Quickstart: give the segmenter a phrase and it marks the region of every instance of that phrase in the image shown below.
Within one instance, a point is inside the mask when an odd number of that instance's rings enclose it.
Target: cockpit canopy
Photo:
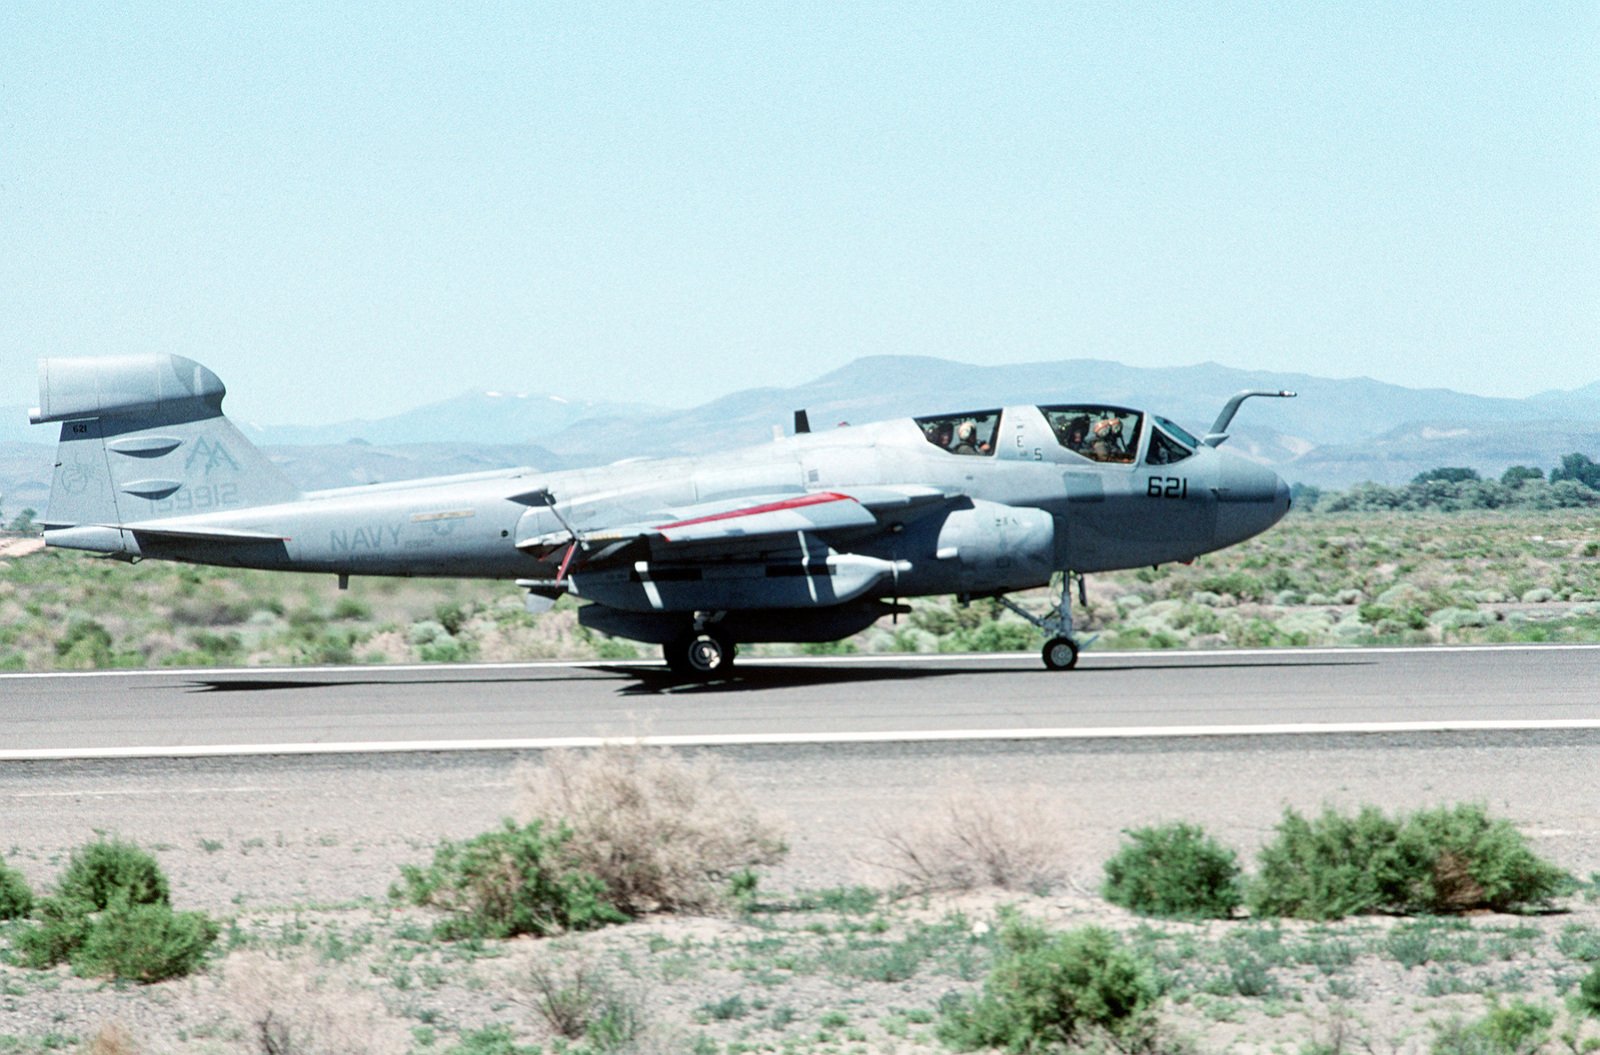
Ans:
[[[971,455],[992,456],[996,448],[995,440],[1001,414],[999,409],[923,417],[914,419],[928,441],[944,450],[957,455]]]
[[[1060,445],[1071,453],[1095,462],[1131,465],[1141,456],[1141,442],[1148,433],[1149,438],[1143,453],[1145,463],[1155,465],[1173,464],[1191,456],[1201,442],[1174,422],[1158,415],[1147,415],[1140,411],[1107,404],[1062,404],[1038,406]],[[914,420],[928,442],[953,455],[990,456],[994,455],[1002,411],[998,409],[919,417]]]
[[[1137,456],[1144,418],[1141,412],[1113,406],[1086,404],[1039,406],[1060,444],[1068,450],[1094,461],[1121,463],[1132,463]]]

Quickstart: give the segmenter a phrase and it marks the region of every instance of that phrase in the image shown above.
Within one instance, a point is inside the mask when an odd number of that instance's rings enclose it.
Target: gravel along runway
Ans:
[[[1006,801],[1030,793],[1046,801],[1071,832],[1073,879],[1089,889],[1126,826],[1193,819],[1248,854],[1290,805],[1305,810],[1370,802],[1392,809],[1475,800],[1519,824],[1543,853],[1581,876],[1600,870],[1600,648],[1542,648],[1090,654],[1079,672],[1036,671],[1032,656],[751,662],[735,681],[703,686],[672,684],[658,666],[565,665],[200,671],[0,677],[0,815],[9,861],[43,883],[66,852],[104,830],[159,848],[184,904],[193,907],[343,902],[382,895],[400,863],[422,861],[439,837],[462,838],[486,829],[514,809],[518,767],[537,763],[543,749],[599,736],[652,738],[717,754],[760,807],[786,820],[793,852],[769,882],[792,889],[872,880],[879,832],[930,814],[950,788],[974,784]]]

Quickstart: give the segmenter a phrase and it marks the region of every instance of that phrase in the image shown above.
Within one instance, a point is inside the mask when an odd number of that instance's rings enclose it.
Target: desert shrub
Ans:
[[[105,910],[115,904],[135,905],[170,904],[170,890],[168,881],[153,856],[133,844],[114,839],[102,839],[74,851],[57,887],[56,898],[64,901],[81,902],[94,911]]]
[[[535,963],[529,969],[527,980],[533,1009],[556,1034],[570,1040],[583,1040],[597,1052],[611,1052],[626,1048],[645,1031],[641,1002],[615,984],[605,972],[584,961],[572,965]]]
[[[1584,1015],[1600,1018],[1600,965],[1596,965],[1580,981],[1575,992],[1571,998],[1571,1007],[1577,1012]]]
[[[108,630],[99,622],[88,619],[78,619],[71,622],[62,637],[55,642],[55,649],[59,667],[78,669],[90,669],[108,667],[113,663],[112,638]]]
[[[930,807],[917,812],[914,819],[878,820],[873,833],[881,850],[871,860],[914,892],[971,890],[983,887],[1040,892],[1052,887],[1061,878],[1065,842],[1055,804],[1039,789],[1001,792],[980,787],[972,781],[961,781],[947,788]]]
[[[1248,890],[1251,912],[1258,916],[1283,916],[1312,919],[1331,919],[1380,909],[1396,881],[1390,871],[1398,826],[1370,805],[1351,818],[1327,808],[1316,820],[1308,820],[1292,809],[1287,809],[1276,829],[1276,836],[1258,851],[1258,875]]]
[[[37,900],[33,908],[34,922],[19,929],[13,937],[13,952],[21,964],[41,970],[68,961],[79,976],[114,978],[148,983],[189,974],[201,966],[219,931],[218,925],[200,912],[174,913],[169,904],[169,883],[153,857],[133,844],[101,839],[74,852],[52,896]]]
[[[201,966],[219,931],[218,924],[199,911],[176,913],[163,904],[118,905],[100,915],[86,933],[82,944],[71,957],[74,972],[84,977],[107,977],[150,983],[188,975]]]
[[[542,1048],[516,1044],[514,1033],[509,1026],[495,1025],[472,1031],[462,1032],[459,1043],[446,1050],[444,1055],[540,1055]]]
[[[223,975],[220,996],[227,1013],[243,1027],[237,1049],[257,1055],[400,1055],[411,1050],[410,1035],[402,1021],[390,1015],[376,992],[331,980],[310,961],[275,959],[263,952],[245,951],[229,955]]]
[[[441,602],[435,606],[434,617],[449,635],[454,636],[458,635],[469,619],[469,611],[463,608],[460,603],[452,602]]]
[[[1529,1055],[1541,1049],[1555,1020],[1554,1012],[1543,1006],[1516,1000],[1506,1005],[1496,1005],[1484,1017],[1469,1023],[1456,1018],[1435,1026],[1436,1036],[1430,1049],[1433,1055]]]
[[[1105,865],[1104,895],[1110,901],[1145,915],[1187,918],[1230,918],[1243,901],[1237,855],[1206,834],[1200,827],[1179,822],[1127,831],[1128,842]]]
[[[138,1055],[139,1048],[132,1034],[118,1022],[106,1022],[101,1025],[81,1050],[84,1055]]]
[[[1415,812],[1407,817],[1399,830],[1395,846],[1405,884],[1394,908],[1399,912],[1443,914],[1485,909],[1504,912],[1548,902],[1573,885],[1569,874],[1534,855],[1510,821],[1490,819],[1482,805],[1464,804]]]
[[[1250,905],[1255,915],[1326,919],[1367,912],[1448,914],[1480,909],[1507,911],[1547,902],[1572,884],[1569,875],[1535,856],[1509,821],[1490,821],[1482,806],[1467,804],[1420,811],[1392,820],[1370,805],[1351,818],[1327,809],[1314,821],[1287,809],[1274,839],[1260,850],[1258,875],[1250,890]]]
[[[343,621],[357,621],[370,619],[372,614],[370,606],[364,602],[353,597],[345,596],[337,599],[332,612],[332,619]]]
[[[24,917],[31,911],[33,904],[33,895],[31,889],[20,872],[0,862],[0,921]]]
[[[73,953],[84,943],[91,925],[90,915],[81,904],[48,897],[36,901],[33,911],[34,922],[19,929],[12,935],[12,949],[17,962],[23,966],[38,969],[46,969],[69,960]]]
[[[508,819],[502,827],[460,843],[442,841],[429,867],[402,866],[402,883],[391,889],[391,896],[414,904],[439,908],[451,914],[435,928],[439,935],[448,939],[476,937],[506,938],[523,934],[542,936],[564,931],[592,929],[627,919],[611,903],[603,880],[575,865],[567,849],[574,833],[562,823],[549,832],[539,820],[520,827]]]
[[[993,1046],[1011,1052],[1030,1052],[1069,1048],[1101,1036],[1121,1050],[1148,1048],[1154,1030],[1153,1008],[1158,998],[1158,988],[1148,968],[1127,951],[1109,931],[1089,926],[1053,935],[1039,926],[1012,919],[1002,928],[1000,952],[977,998],[948,1006],[938,1026],[939,1038],[962,1052]]]
[[[669,751],[634,745],[608,745],[588,752],[553,751],[542,767],[522,771],[519,814],[531,818],[562,818],[574,835],[562,852],[573,866],[602,880],[610,903],[631,916],[655,910],[704,910],[721,904],[732,877],[753,867],[774,863],[787,851],[777,827],[758,814],[716,760],[705,756],[689,763]]]

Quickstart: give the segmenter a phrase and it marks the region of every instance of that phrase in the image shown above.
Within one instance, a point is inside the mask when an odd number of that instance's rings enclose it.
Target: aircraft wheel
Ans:
[[[700,632],[666,645],[663,650],[669,667],[675,672],[705,678],[713,677],[727,672],[732,665],[736,649],[735,645],[723,635],[710,632]]]
[[[1042,650],[1042,656],[1045,666],[1051,670],[1066,670],[1074,668],[1078,660],[1079,652],[1078,646],[1069,638],[1058,636],[1047,641]]]

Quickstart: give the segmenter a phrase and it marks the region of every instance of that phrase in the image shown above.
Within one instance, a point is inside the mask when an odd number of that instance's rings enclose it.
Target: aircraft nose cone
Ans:
[[[1269,528],[1287,513],[1290,503],[1289,487],[1273,470],[1229,453],[1219,472],[1221,485],[1218,489],[1218,527],[1219,541],[1226,544],[1249,538]]]

